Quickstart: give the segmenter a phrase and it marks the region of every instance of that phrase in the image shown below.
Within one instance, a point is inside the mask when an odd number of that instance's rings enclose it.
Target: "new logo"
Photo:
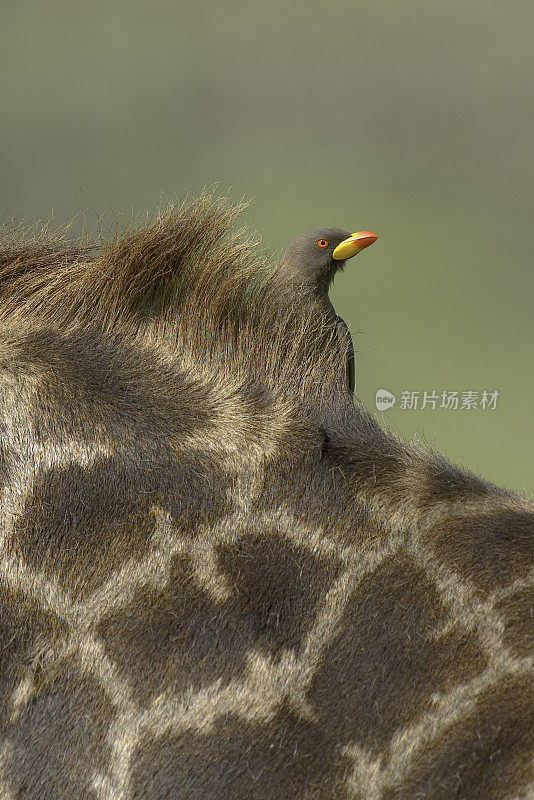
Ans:
[[[391,408],[395,405],[396,399],[395,395],[385,389],[377,389],[375,397],[375,403],[377,410],[381,411],[385,411]]]

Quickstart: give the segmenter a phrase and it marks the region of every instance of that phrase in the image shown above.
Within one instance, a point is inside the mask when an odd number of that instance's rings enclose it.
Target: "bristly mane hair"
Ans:
[[[148,225],[124,232],[107,243],[86,244],[51,234],[47,228],[29,239],[20,231],[6,230],[0,237],[0,322],[26,327],[29,322],[64,331],[91,329],[103,335],[169,347],[206,366],[215,359],[219,373],[259,378],[280,392],[304,397],[315,396],[346,398],[344,390],[347,343],[341,342],[310,296],[297,296],[277,264],[270,264],[258,249],[259,237],[247,234],[246,228],[235,229],[233,224],[249,203],[234,204],[207,191],[192,202],[170,206]]]
[[[449,472],[451,481],[501,495],[504,491],[448,463],[440,454],[404,443],[381,428],[359,400],[353,400],[346,388],[346,361],[350,342],[341,339],[315,298],[283,271],[279,263],[270,263],[259,248],[259,236],[248,234],[245,226],[235,230],[235,221],[249,205],[246,201],[237,204],[206,191],[195,200],[168,207],[148,225],[132,228],[106,242],[70,241],[65,234],[55,235],[46,227],[30,238],[19,229],[0,232],[0,359],[25,337],[31,351],[31,341],[52,335],[75,343],[90,336],[96,350],[108,341],[116,358],[128,360],[132,350],[151,352],[141,368],[150,371],[153,360],[198,375],[214,387],[225,381],[227,391],[270,402],[280,400],[291,418],[313,416],[323,431],[330,450],[338,448],[344,460],[374,492],[380,492],[382,477],[392,497],[406,493],[398,475],[410,475],[414,481],[429,469]]]

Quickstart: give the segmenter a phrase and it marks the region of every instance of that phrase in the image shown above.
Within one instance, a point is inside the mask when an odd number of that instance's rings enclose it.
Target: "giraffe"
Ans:
[[[152,222],[96,247],[44,233],[29,238],[19,231],[4,233],[0,255],[0,797],[4,800],[400,800],[525,800],[532,797],[533,503],[464,471],[434,452],[395,439],[345,390],[348,346],[310,294],[296,297],[282,270],[262,255],[258,240],[234,224],[244,205],[206,194],[162,213]]]

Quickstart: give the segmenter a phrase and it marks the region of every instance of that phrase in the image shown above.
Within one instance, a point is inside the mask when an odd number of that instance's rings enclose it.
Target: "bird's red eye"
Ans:
[[[320,239],[317,241],[317,245],[321,248],[324,248],[328,246],[328,241],[325,239]]]

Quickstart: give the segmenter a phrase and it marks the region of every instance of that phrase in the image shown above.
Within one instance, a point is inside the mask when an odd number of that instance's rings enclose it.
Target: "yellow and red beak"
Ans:
[[[342,241],[334,250],[332,256],[336,260],[345,260],[355,255],[365,248],[377,241],[378,235],[372,232],[366,231],[360,231],[351,234],[348,238]]]

